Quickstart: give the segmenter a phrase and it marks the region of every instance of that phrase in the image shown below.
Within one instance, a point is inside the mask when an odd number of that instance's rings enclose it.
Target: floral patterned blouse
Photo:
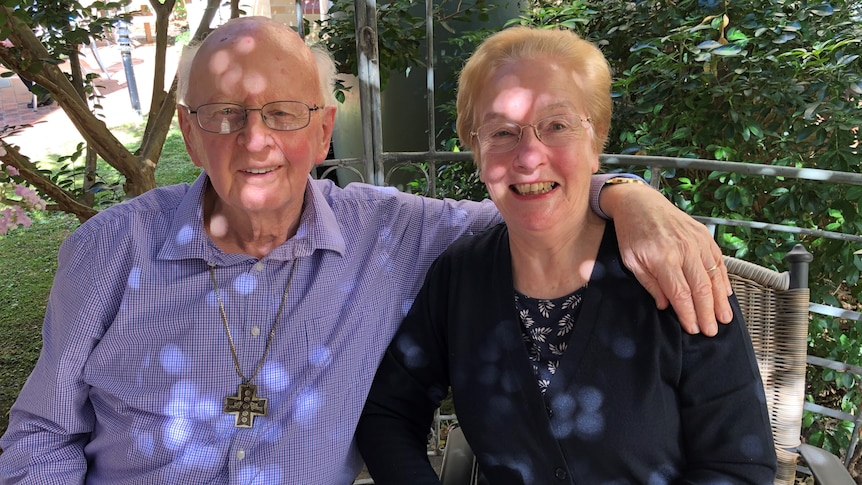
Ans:
[[[521,322],[521,331],[538,384],[543,396],[557,368],[559,361],[567,349],[568,341],[577,318],[586,285],[569,295],[554,299],[538,299],[526,296],[515,290],[515,303]]]

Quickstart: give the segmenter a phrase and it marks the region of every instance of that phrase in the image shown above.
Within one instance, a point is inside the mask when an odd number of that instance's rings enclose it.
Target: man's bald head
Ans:
[[[178,104],[188,104],[190,95],[203,79],[216,82],[222,91],[229,92],[241,87],[251,92],[264,89],[271,83],[298,83],[318,91],[324,103],[331,104],[335,73],[335,66],[330,55],[320,47],[309,48],[300,36],[288,26],[265,17],[255,16],[231,19],[208,35],[204,41],[185,49],[180,61],[177,96]],[[238,60],[245,60],[250,57],[254,59],[253,65],[279,68],[277,74],[266,79],[262,78],[265,69],[258,70],[238,67]]]

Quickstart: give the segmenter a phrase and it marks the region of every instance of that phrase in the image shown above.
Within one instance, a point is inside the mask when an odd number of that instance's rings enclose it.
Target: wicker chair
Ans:
[[[730,257],[724,257],[733,288],[748,327],[764,386],[778,460],[778,471],[775,484],[794,484],[799,456],[803,457],[817,483],[828,485],[840,484],[856,485],[842,463],[832,454],[809,445],[801,445],[800,434],[804,401],[809,307],[808,266],[813,257],[803,246],[797,245],[785,256],[791,270],[780,273],[755,264]]]
[[[792,269],[780,273],[755,264],[730,257],[724,257],[733,288],[748,326],[764,385],[778,459],[778,471],[775,484],[790,485],[794,483],[800,454],[819,485],[856,485],[850,475],[835,455],[809,445],[801,444],[800,435],[805,388],[806,356],[809,307],[808,265],[813,258],[800,244],[785,256]],[[475,485],[477,474],[476,461],[462,433],[456,429],[451,432],[444,455],[441,481],[443,485]]]

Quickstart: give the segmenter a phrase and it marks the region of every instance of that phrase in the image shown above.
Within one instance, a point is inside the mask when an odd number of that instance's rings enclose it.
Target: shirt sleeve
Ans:
[[[427,452],[427,437],[435,410],[445,396],[449,387],[445,340],[442,330],[446,325],[444,311],[448,307],[444,291],[436,291],[433,281],[440,264],[439,259],[429,271],[429,275],[415,302],[389,347],[379,367],[357,428],[356,437],[360,452],[373,479],[377,485],[428,484],[439,484],[439,480],[428,459]]]
[[[62,244],[59,255],[59,265],[49,299],[43,329],[43,347],[34,369],[21,391],[10,412],[9,426],[0,443],[3,451],[0,455],[0,483],[65,484],[83,483],[87,469],[84,447],[95,424],[94,412],[88,398],[89,388],[83,378],[83,371],[87,358],[99,337],[94,329],[101,306],[96,294],[95,265],[90,250],[95,244],[92,239],[80,238],[75,233]]]
[[[771,484],[775,477],[777,462],[763,387],[748,332],[736,299],[732,295],[731,302],[735,318],[729,325],[720,325],[718,336],[712,338],[701,335],[683,335],[682,373],[679,384],[679,392],[683,438],[688,463],[684,483],[700,483],[730,480],[734,483]]]

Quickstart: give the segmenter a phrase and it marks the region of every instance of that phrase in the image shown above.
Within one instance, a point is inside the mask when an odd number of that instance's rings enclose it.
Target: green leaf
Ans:
[[[830,16],[834,14],[834,9],[829,3],[825,3],[820,5],[814,6],[809,8],[809,11],[814,14],[820,16]]]
[[[795,34],[791,33],[783,33],[782,35],[772,41],[773,43],[778,44],[783,44],[787,42],[796,38],[797,37]]]
[[[732,44],[727,44],[712,50],[713,54],[721,56],[734,56],[739,54],[743,50],[740,46]]]
[[[850,63],[859,58],[859,54],[855,54],[851,55],[845,55],[838,59],[837,63],[835,64],[841,65],[845,65]]]
[[[719,48],[724,45],[714,40],[708,40],[702,42],[696,46],[698,49],[705,50],[710,50]]]
[[[748,37],[740,29],[732,28],[728,30],[726,36],[727,40],[731,42],[744,42],[748,41]]]

